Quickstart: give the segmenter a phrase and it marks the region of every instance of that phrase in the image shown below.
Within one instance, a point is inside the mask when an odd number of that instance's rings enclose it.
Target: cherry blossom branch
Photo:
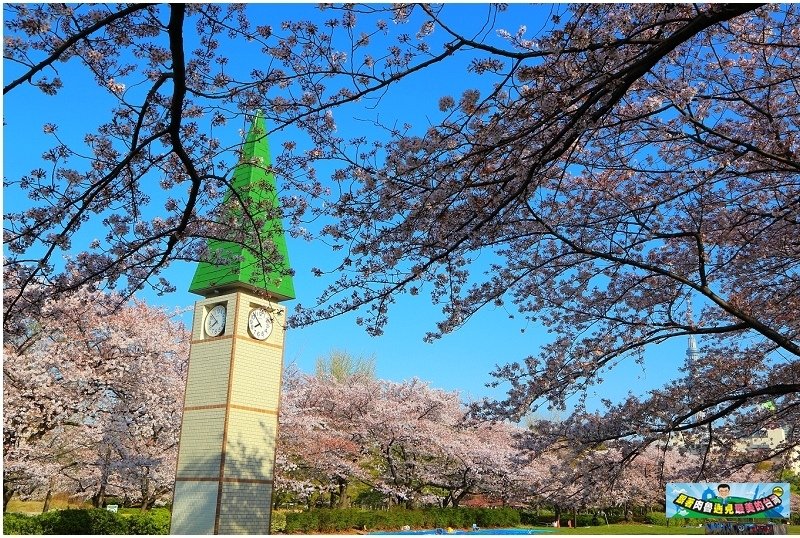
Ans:
[[[4,303],[4,312],[3,317],[4,325],[12,315],[18,302],[22,297],[25,290],[37,277],[41,273],[56,249],[65,238],[74,233],[74,229],[89,209],[95,198],[101,194],[106,186],[111,183],[128,164],[134,160],[139,153],[148,147],[150,143],[160,138],[168,132],[164,131],[155,133],[144,140],[140,146],[134,148],[102,178],[96,182],[82,195],[73,201],[69,206],[75,206],[80,202],[76,212],[58,235],[56,240],[52,241],[40,259],[40,262],[34,270],[30,272],[24,283],[19,289],[19,293]],[[88,280],[84,279],[68,289],[75,289]],[[40,227],[46,224],[40,221]],[[33,233],[29,231],[25,233]]]
[[[532,217],[550,234],[569,247],[573,252],[612,262],[620,265],[633,267],[663,276],[692,288],[711,300],[729,314],[745,323],[750,327],[763,335],[790,353],[800,356],[800,347],[774,329],[738,308],[718,295],[707,285],[698,284],[670,270],[640,261],[628,258],[622,258],[611,254],[580,246],[574,241],[558,231],[542,218],[534,208],[528,203],[528,208]]]
[[[71,47],[86,37],[116,21],[124,18],[133,13],[150,7],[158,4],[148,3],[141,4],[132,4],[104,18],[98,20],[93,24],[74,34],[67,39],[46,58],[33,66],[24,74],[4,87],[3,93],[4,95],[26,81],[31,82],[34,75],[55,62]]]

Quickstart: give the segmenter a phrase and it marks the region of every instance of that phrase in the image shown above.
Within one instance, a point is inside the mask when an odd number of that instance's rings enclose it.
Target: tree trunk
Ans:
[[[8,484],[8,482],[4,480],[3,487],[4,493],[4,497],[3,512],[5,513],[7,509],[8,504],[15,494],[16,490]]]
[[[52,496],[52,487],[48,487],[44,501],[42,509],[42,513],[44,513],[48,512],[50,508],[50,504]]]
[[[339,478],[338,481],[339,492],[338,493],[338,499],[336,507],[341,509],[350,508],[350,499],[348,495],[348,488],[349,484],[346,479]]]
[[[453,495],[451,491],[451,500],[453,508],[458,508],[462,499],[467,496],[470,490],[470,487],[468,487],[463,490],[457,495]]]
[[[101,470],[100,487],[99,491],[92,498],[92,503],[95,508],[101,508],[105,505],[106,489],[110,470],[111,449],[109,445],[103,455],[103,465]]]
[[[146,512],[148,508],[150,494],[149,487],[149,477],[146,473],[141,480],[141,512]]]
[[[105,482],[101,482],[100,488],[96,494],[92,496],[92,504],[94,508],[101,508],[105,505],[106,491],[106,486]]]
[[[52,493],[56,483],[56,480],[54,476],[51,476],[48,482],[48,487],[44,501],[42,509],[42,513],[45,513],[49,511],[52,498]]]

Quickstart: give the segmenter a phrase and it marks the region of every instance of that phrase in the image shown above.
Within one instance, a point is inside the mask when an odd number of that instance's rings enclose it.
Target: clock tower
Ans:
[[[295,298],[274,176],[269,170],[270,158],[263,118],[258,111],[248,134],[226,200],[232,208],[228,215],[239,215],[243,227],[249,223],[258,227],[264,250],[279,262],[267,265],[235,241],[209,241],[208,248],[211,261],[199,263],[189,290],[203,297],[195,304],[191,338],[191,347],[180,437],[171,525],[171,534],[269,534],[270,528],[274,468],[284,344],[286,310],[280,303]],[[239,201],[248,202],[248,218],[234,208]]]

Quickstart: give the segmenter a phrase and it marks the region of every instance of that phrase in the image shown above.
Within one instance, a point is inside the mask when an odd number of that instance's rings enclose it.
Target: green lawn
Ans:
[[[703,527],[686,527],[672,526],[668,527],[643,524],[613,524],[588,527],[574,528],[564,528],[554,529],[546,527],[537,527],[537,529],[553,531],[553,534],[592,535],[693,535],[703,535],[704,531]],[[788,525],[788,534],[796,535],[800,535],[800,526],[796,525]]]
[[[550,529],[556,534],[593,535],[664,535],[671,534],[673,535],[704,534],[704,529],[696,527],[677,527],[679,526],[668,527],[644,524],[612,524],[587,527]]]

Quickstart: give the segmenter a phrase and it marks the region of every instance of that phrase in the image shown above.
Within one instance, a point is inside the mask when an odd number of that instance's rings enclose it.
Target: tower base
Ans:
[[[206,298],[196,303],[177,466],[170,534],[189,535],[214,534],[269,534],[270,528],[275,450],[282,369],[285,311],[279,305],[241,290],[229,294]],[[266,309],[272,321],[272,331],[266,339],[258,340],[248,332],[247,318],[254,309]],[[225,327],[220,335],[208,336],[204,322],[210,310],[221,305],[225,307]]]

